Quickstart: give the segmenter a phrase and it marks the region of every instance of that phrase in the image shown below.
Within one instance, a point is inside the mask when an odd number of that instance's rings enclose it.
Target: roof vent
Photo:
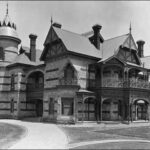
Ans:
[[[62,25],[60,23],[54,22],[53,25],[54,27],[61,28]]]

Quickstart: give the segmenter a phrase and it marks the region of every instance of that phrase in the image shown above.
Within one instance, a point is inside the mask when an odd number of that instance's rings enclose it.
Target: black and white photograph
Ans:
[[[129,150],[134,149],[150,149],[150,1],[12,1],[0,0],[0,149],[66,149],[70,150],[77,149],[120,149],[125,149]]]

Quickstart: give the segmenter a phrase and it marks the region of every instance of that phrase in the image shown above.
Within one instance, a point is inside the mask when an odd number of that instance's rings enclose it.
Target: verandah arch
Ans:
[[[87,96],[89,97],[85,97],[83,100],[83,121],[96,121],[96,100],[95,96]]]
[[[131,112],[131,116],[133,121],[140,120],[149,120],[149,113],[150,105],[149,101],[145,99],[139,99],[141,98],[137,99],[134,99],[131,105],[131,109],[132,107]]]
[[[101,111],[102,115],[102,120],[105,121],[120,120],[124,119],[123,118],[122,105],[123,107],[122,103],[124,102],[120,99],[105,98],[107,99],[103,99],[102,104],[102,113]]]

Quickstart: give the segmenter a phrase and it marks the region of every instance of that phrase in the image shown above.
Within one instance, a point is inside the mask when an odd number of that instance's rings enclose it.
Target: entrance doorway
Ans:
[[[84,105],[84,121],[95,121],[96,120],[96,116],[95,112],[96,108],[95,110],[95,104],[96,100],[92,98],[87,98],[86,100],[85,98]]]
[[[135,112],[134,110],[135,114],[135,118],[132,119],[136,120],[146,120],[147,119],[147,115],[148,111],[147,113],[148,107],[148,103],[146,101],[142,100],[138,100],[134,102],[134,106]],[[134,114],[133,115],[134,117]]]
[[[36,113],[37,117],[42,117],[43,113],[43,101],[41,100],[36,100],[36,104],[35,102],[36,108]]]

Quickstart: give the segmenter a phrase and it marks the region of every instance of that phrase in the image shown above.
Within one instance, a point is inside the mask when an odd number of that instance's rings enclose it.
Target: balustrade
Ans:
[[[73,79],[69,80],[62,78],[63,79],[59,79],[59,85],[77,85],[78,83],[77,84],[77,79]]]
[[[136,79],[131,79],[127,80],[112,78],[105,78],[107,77],[103,78],[102,83],[102,87],[111,87],[126,88],[135,88],[146,89],[150,89],[150,82],[142,80]]]

